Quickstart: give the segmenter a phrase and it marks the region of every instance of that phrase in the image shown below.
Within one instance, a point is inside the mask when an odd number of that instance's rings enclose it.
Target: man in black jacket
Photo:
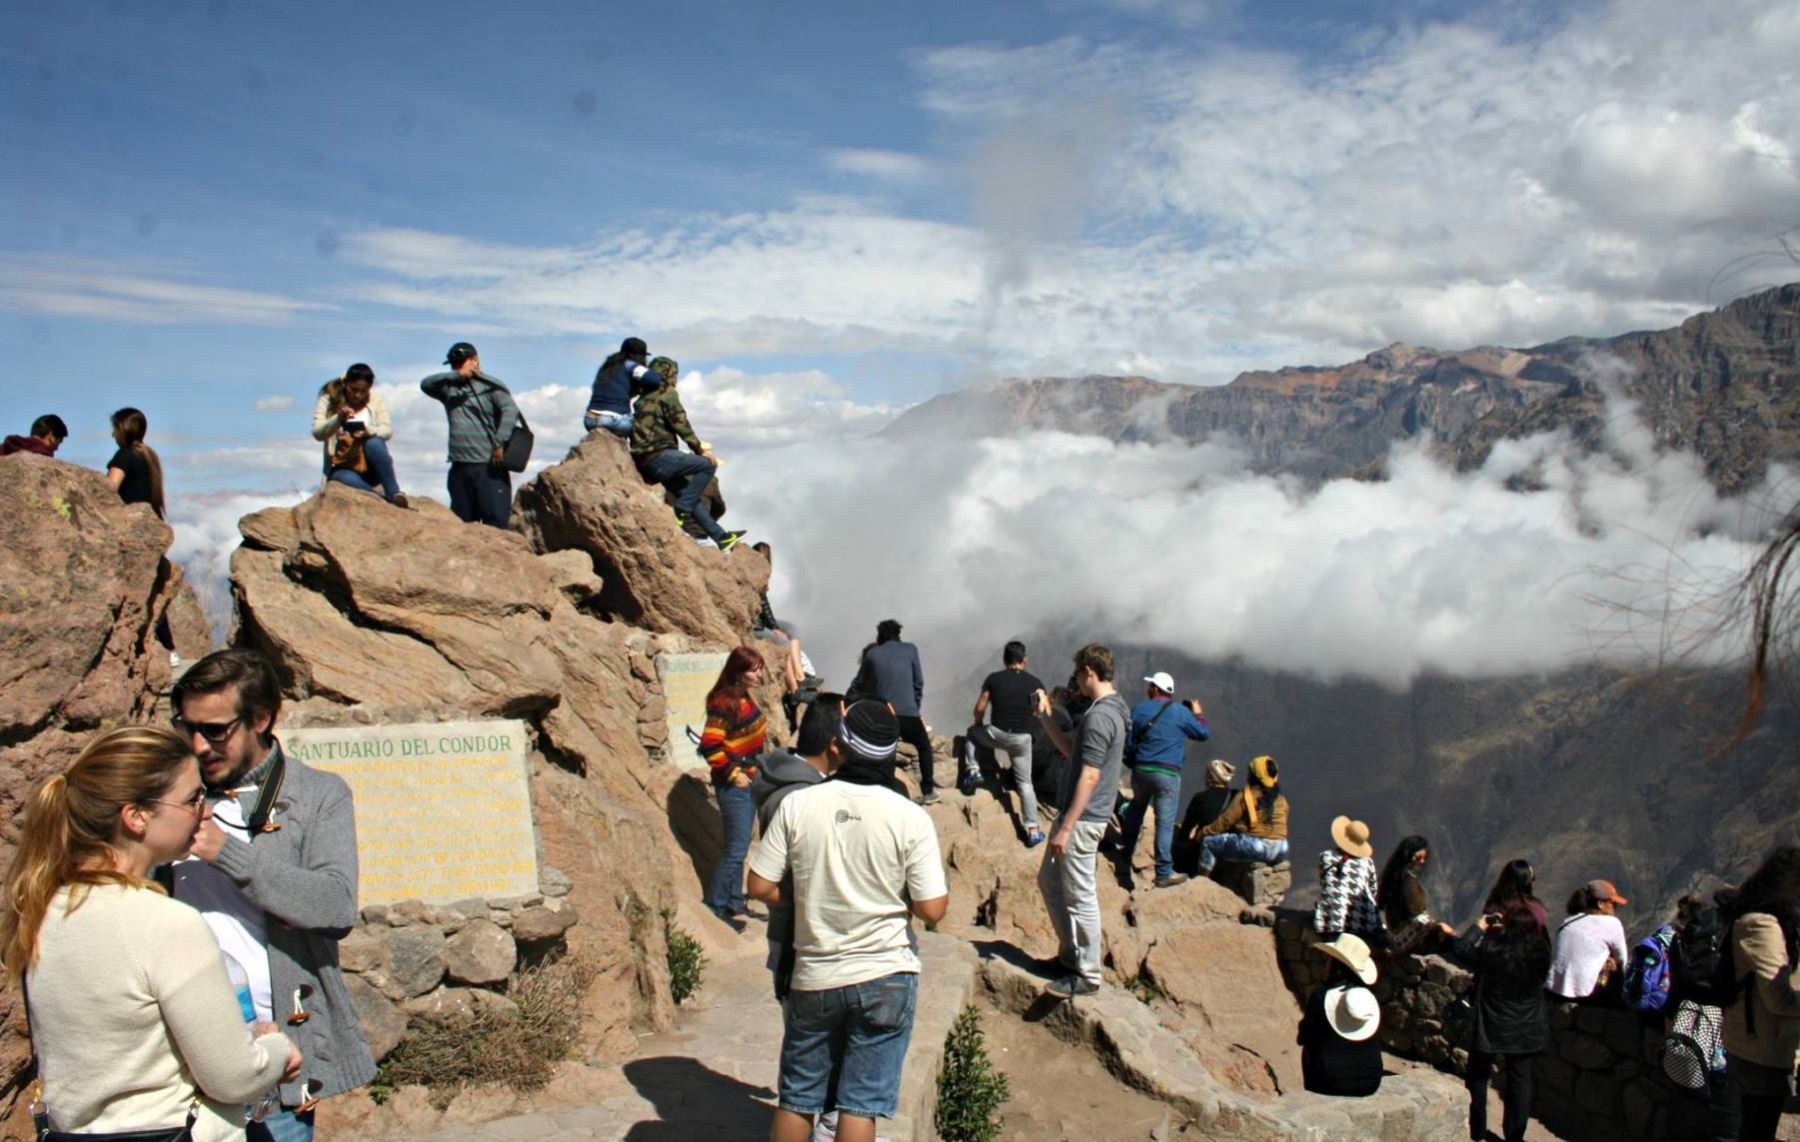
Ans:
[[[920,804],[935,804],[939,799],[935,787],[933,751],[927,728],[921,716],[923,693],[922,667],[916,646],[899,638],[902,627],[898,620],[886,619],[878,623],[876,644],[865,652],[857,678],[852,688],[853,692],[887,703],[897,718],[901,738],[917,752],[920,770]]]

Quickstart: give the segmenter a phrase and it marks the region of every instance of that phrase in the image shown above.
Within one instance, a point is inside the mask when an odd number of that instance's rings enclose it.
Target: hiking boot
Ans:
[[[1034,848],[1046,841],[1046,835],[1040,830],[1033,830],[1028,833],[1024,841],[1024,847],[1029,849]]]
[[[1044,989],[1044,993],[1053,997],[1069,999],[1079,996],[1087,996],[1095,994],[1100,990],[1099,985],[1086,980],[1078,975],[1072,974],[1051,982]]]
[[[405,509],[409,507],[409,502],[407,496],[402,492],[397,492],[389,502],[393,505],[399,508]]]
[[[1170,888],[1187,882],[1189,878],[1185,873],[1172,873],[1167,876],[1157,878],[1154,883],[1156,888]]]
[[[724,539],[718,542],[719,548],[723,551],[729,551],[738,546],[742,539],[747,533],[743,531],[727,531]]]
[[[931,805],[940,803],[941,799],[938,793],[934,790],[930,790],[922,793],[918,803],[921,805]]]

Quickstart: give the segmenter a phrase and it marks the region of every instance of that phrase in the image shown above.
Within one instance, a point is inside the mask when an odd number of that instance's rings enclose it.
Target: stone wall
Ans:
[[[1550,1046],[1535,1062],[1534,1116],[1565,1136],[1589,1139],[1677,1139],[1704,1136],[1707,1104],[1673,1088],[1661,1076],[1662,1019],[1628,1010],[1558,1002],[1549,1008]],[[1441,956],[1403,956],[1385,964],[1375,990],[1383,1005],[1382,1040],[1385,1050],[1460,1075],[1466,1073],[1465,1025],[1456,1007],[1472,986],[1472,974]],[[1317,941],[1308,911],[1280,910],[1274,926],[1284,978],[1299,1001],[1324,983],[1328,960],[1312,948]]]

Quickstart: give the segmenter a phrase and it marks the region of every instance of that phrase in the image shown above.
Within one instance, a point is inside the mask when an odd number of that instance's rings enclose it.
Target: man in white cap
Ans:
[[[1124,762],[1131,771],[1131,799],[1122,812],[1119,875],[1122,884],[1131,887],[1133,856],[1147,809],[1154,808],[1156,816],[1155,851],[1155,884],[1159,889],[1184,883],[1189,877],[1173,870],[1172,842],[1179,809],[1180,789],[1187,740],[1209,741],[1210,727],[1197,700],[1178,703],[1174,700],[1175,682],[1167,672],[1157,672],[1145,678],[1147,696],[1131,709],[1131,735]]]

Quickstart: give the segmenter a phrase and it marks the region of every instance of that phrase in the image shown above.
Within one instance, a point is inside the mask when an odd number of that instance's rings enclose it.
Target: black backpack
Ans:
[[[1677,930],[1670,950],[1671,1002],[1687,1001],[1727,1009],[1735,1002],[1743,982],[1736,973],[1731,940],[1732,919],[1717,908],[1701,911],[1688,923]]]

